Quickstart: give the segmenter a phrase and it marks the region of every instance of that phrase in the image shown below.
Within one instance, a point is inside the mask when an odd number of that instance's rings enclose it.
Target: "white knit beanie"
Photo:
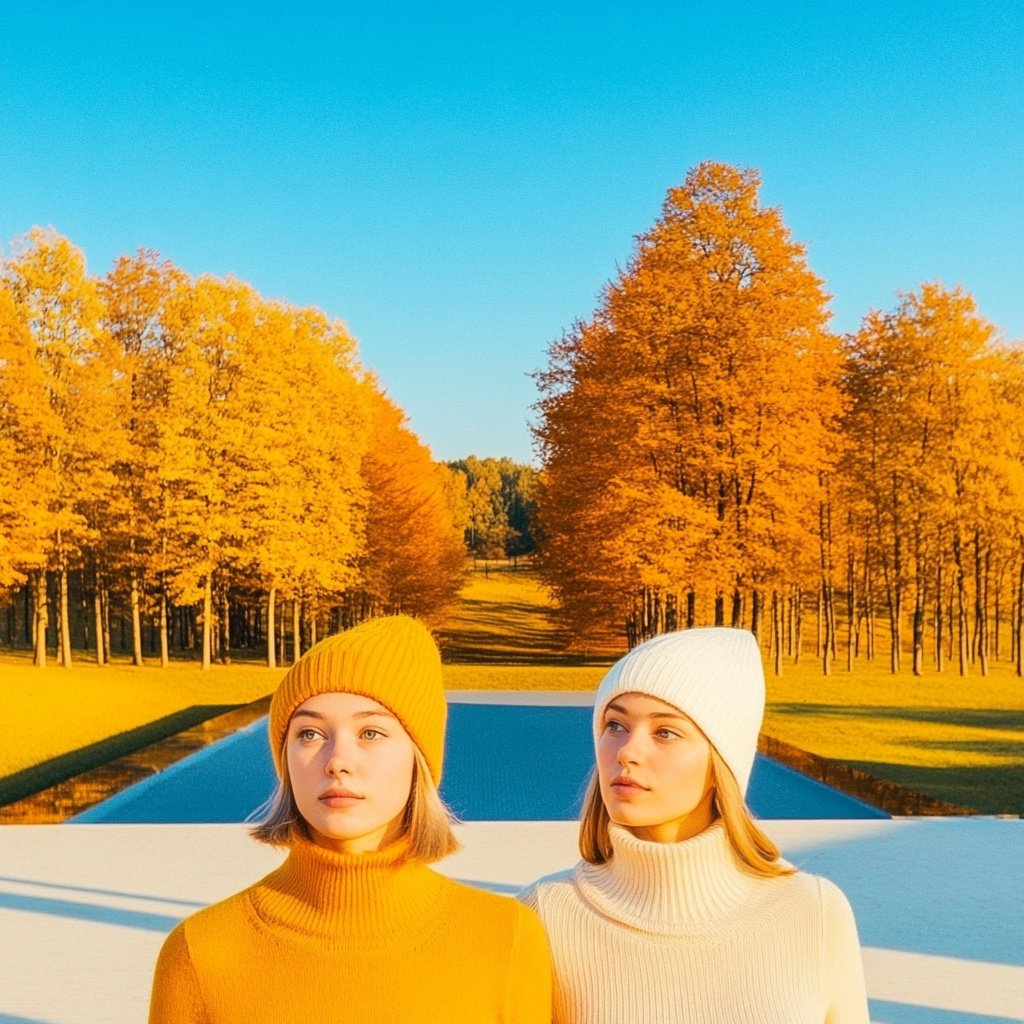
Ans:
[[[599,687],[595,701],[594,724],[595,740],[600,736],[605,707],[617,694],[640,693],[659,699],[681,710],[699,727],[734,774],[745,796],[764,712],[765,682],[759,647],[752,633],[740,628],[707,627],[690,629],[659,635],[637,646],[612,666]]]

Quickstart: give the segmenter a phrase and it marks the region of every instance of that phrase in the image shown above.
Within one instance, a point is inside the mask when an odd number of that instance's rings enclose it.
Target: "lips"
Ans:
[[[342,789],[330,789],[324,793],[318,798],[321,803],[328,807],[339,809],[353,806],[362,800],[363,798],[349,791]]]
[[[624,776],[618,776],[611,781],[610,786],[611,790],[618,796],[630,796],[649,791],[646,786],[644,787],[631,778]]]

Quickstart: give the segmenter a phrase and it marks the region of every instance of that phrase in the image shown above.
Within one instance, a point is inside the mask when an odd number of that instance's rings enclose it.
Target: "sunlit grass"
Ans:
[[[468,665],[457,664],[442,666],[445,688],[455,690],[596,690],[608,667],[600,666],[507,665]]]
[[[942,767],[1024,764],[1024,683],[1006,662],[990,665],[989,675],[983,678],[978,670],[961,678],[954,668],[917,677],[905,671],[893,676],[884,664],[857,662],[852,673],[841,667],[825,678],[817,662],[808,660],[797,666],[786,665],[782,678],[767,672],[768,696],[764,731],[778,738],[829,757],[845,760],[892,762],[923,766]]]
[[[284,673],[254,664],[216,665],[204,673],[196,662],[173,663],[166,669],[148,665],[140,668],[120,661],[100,668],[84,658],[68,670],[54,664],[44,669],[33,668],[29,656],[8,654],[0,655],[0,775],[6,775],[196,704],[243,704],[272,692]]]

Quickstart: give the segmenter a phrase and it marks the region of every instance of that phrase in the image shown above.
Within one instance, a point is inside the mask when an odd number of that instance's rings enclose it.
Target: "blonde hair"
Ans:
[[[722,820],[733,852],[741,863],[756,873],[769,877],[792,874],[795,870],[780,861],[780,852],[771,839],[757,827],[745,802],[735,777],[712,744],[710,750],[710,787],[713,791],[713,808],[716,818]],[[601,795],[598,774],[595,767],[584,801],[579,837],[579,848],[582,858],[592,864],[602,864],[612,859],[613,851],[609,833],[610,817]]]
[[[461,848],[451,829],[454,817],[441,799],[424,756],[418,746],[414,746],[414,767],[409,797],[404,810],[400,836],[410,838],[410,858],[420,863],[430,863],[440,860]],[[280,759],[281,775],[276,793],[250,817],[254,824],[249,833],[255,840],[274,846],[289,846],[299,837],[310,838],[308,825],[301,815],[296,804],[287,770],[287,759],[283,753]]]

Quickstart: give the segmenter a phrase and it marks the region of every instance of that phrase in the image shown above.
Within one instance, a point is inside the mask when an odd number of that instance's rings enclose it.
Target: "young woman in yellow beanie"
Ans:
[[[555,970],[555,1021],[570,1024],[868,1024],[868,1011],[856,925],[846,897],[830,881],[793,870],[752,820],[744,801],[763,713],[765,691],[760,652],[751,633],[738,629],[710,628],[668,633],[638,646],[609,670],[596,695],[594,725],[597,769],[585,802],[580,834],[581,863],[572,871],[537,882],[519,897],[539,913],[551,941]]]
[[[187,918],[169,934],[158,959],[150,1010],[150,1024],[486,1024],[546,1024],[551,1015],[551,968],[547,941],[537,915],[513,900],[456,883],[426,867],[458,848],[437,791],[442,765],[446,709],[438,651],[425,626],[406,616],[376,619],[314,646],[286,675],[272,701],[269,730],[280,786],[267,814],[254,831],[254,838],[290,849],[283,866],[243,892]]]

